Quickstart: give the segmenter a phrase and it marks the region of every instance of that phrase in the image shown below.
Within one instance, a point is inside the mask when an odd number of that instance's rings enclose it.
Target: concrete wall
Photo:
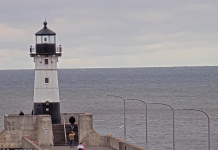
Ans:
[[[110,140],[109,142],[110,138],[107,134],[107,136],[100,136],[100,145],[103,146],[110,147]]]
[[[22,146],[22,141],[21,143],[22,136],[27,135],[31,135],[31,138],[35,140],[36,140],[37,136],[36,137],[38,126],[37,128],[36,121],[37,116],[27,115],[23,116],[15,115],[4,115],[4,130],[1,132],[0,137],[0,148],[21,148]]]
[[[134,145],[129,143],[125,142],[126,150],[145,150],[145,149]]]
[[[38,133],[38,137],[37,140],[39,145],[42,146],[53,146],[53,133],[52,129],[51,116],[49,115],[38,115],[37,118]]]
[[[54,145],[53,144],[53,134],[52,130],[51,117],[48,115],[37,115],[39,116],[33,115],[26,115],[22,116],[16,115],[4,115],[4,129],[0,134],[0,148],[22,148],[22,137],[28,135],[29,135],[32,140],[37,141],[39,145],[48,146]]]
[[[21,140],[20,140],[22,136],[20,133],[21,132],[11,131],[7,131],[3,130],[0,135],[0,148],[21,148],[22,146]]]
[[[106,146],[114,148],[116,150],[123,150],[125,146],[126,148],[126,150],[145,150],[145,149],[134,145],[126,142],[123,142],[123,140],[119,139],[116,138],[109,134],[110,135],[105,136],[101,136],[100,141],[102,142],[100,143],[102,146]]]
[[[111,147],[117,150],[119,150],[119,143],[120,139],[110,136],[109,138],[110,140],[109,139],[110,147]]]
[[[7,131],[15,131],[17,130],[27,132],[25,131],[29,131],[32,132],[37,130],[38,128],[36,122],[37,116],[29,115],[20,116],[18,115],[4,115],[4,130]]]
[[[106,136],[100,136],[93,128],[93,122],[92,115],[90,114],[78,114],[78,130],[79,142],[81,142],[85,144],[83,145],[90,146],[97,146],[101,145],[102,146],[106,146],[111,147],[117,150],[123,150],[125,145],[126,149],[127,150],[144,150],[144,148],[139,147],[132,145],[134,144],[127,143],[125,142],[124,144],[123,140],[114,137],[110,134],[109,134]]]
[[[100,136],[93,128],[93,122],[92,115],[90,114],[79,114],[78,117],[78,130],[79,142],[81,142],[85,144],[83,145],[90,146],[99,146],[100,144]]]

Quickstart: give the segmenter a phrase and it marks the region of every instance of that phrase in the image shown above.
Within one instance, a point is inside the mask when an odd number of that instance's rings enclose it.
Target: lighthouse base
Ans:
[[[49,103],[48,101],[44,103],[34,103],[33,115],[51,115],[52,124],[60,124],[61,122],[60,107],[60,103],[58,102],[53,102]]]

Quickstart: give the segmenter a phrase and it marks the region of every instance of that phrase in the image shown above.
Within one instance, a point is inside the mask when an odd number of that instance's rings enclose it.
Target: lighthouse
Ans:
[[[35,69],[34,92],[34,98],[33,111],[33,115],[42,115],[44,114],[51,115],[52,123],[53,124],[61,124],[60,110],[59,89],[58,82],[57,67],[58,59],[62,54],[62,50],[61,45],[57,46],[56,43],[56,33],[51,30],[47,28],[47,24],[46,20],[43,24],[44,26],[41,30],[36,33],[35,34],[35,38],[36,42],[35,47],[31,46],[30,47],[30,57],[33,57],[35,65]]]

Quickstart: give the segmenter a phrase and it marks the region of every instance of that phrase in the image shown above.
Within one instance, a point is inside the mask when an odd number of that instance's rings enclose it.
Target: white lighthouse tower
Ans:
[[[34,98],[33,113],[35,115],[47,114],[51,115],[52,121],[53,124],[57,124],[61,123],[60,110],[59,90],[58,83],[57,67],[58,59],[62,54],[62,49],[60,44],[60,46],[56,46],[56,33],[47,28],[47,23],[45,20],[44,24],[43,22],[44,26],[39,32],[35,33],[36,37],[36,45],[34,49],[31,45],[30,48],[30,56],[34,58],[35,68],[34,94]]]

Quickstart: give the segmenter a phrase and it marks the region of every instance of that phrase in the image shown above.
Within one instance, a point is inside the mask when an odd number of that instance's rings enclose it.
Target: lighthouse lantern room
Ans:
[[[47,28],[47,23],[45,20],[44,25],[44,26],[41,30],[36,33],[35,32],[36,39],[36,43],[35,48],[31,46],[30,47],[30,56],[33,57],[35,65],[35,72],[34,91],[34,95],[33,114],[36,115],[41,115],[46,114],[51,115],[52,122],[53,124],[57,124],[61,123],[60,110],[59,89],[58,84],[57,65],[58,59],[62,54],[62,50],[61,45],[57,46],[56,45],[56,33]]]

